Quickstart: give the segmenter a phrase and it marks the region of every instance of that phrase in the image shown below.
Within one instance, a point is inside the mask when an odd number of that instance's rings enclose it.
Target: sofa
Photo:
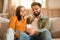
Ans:
[[[51,31],[50,31],[52,36],[52,40],[60,40],[60,18],[52,18],[48,19],[51,21]],[[3,22],[0,22],[0,40],[4,40],[4,36],[6,32],[9,27],[8,23],[10,22],[7,20],[5,22],[1,21]],[[8,22],[7,23],[7,21],[8,21]]]
[[[50,18],[51,24],[51,30],[52,40],[60,40],[60,17],[56,18]]]
[[[6,32],[9,26],[8,23],[9,23],[9,19],[1,17],[0,18],[0,40],[5,40],[3,39]]]

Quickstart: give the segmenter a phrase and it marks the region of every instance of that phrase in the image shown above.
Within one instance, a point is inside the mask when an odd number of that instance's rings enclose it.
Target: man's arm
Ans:
[[[51,22],[50,22],[49,18],[47,18],[44,23],[43,26],[44,24],[44,28],[42,29],[46,29],[50,30],[51,26]]]

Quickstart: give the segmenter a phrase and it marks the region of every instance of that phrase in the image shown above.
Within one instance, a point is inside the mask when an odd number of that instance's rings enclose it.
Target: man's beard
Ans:
[[[36,17],[40,15],[40,12],[36,12],[38,13],[34,12],[34,16]]]

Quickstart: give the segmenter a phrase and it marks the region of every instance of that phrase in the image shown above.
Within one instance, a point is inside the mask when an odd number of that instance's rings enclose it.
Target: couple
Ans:
[[[9,30],[7,30],[12,32],[9,33],[10,35],[9,39],[7,37],[7,40],[10,40],[10,39],[13,40],[14,40],[15,37],[17,40],[51,40],[51,35],[49,31],[48,31],[50,27],[49,18],[45,17],[47,16],[43,16],[39,13],[41,13],[41,4],[37,2],[33,2],[31,5],[32,11],[33,13],[34,14],[28,17],[25,17],[26,11],[25,7],[23,6],[18,6],[16,10],[16,15],[10,18],[9,26]],[[29,25],[31,26],[29,29]],[[30,28],[32,27],[33,25],[33,28]],[[15,31],[12,31],[13,29]],[[27,26],[28,24],[28,28]],[[31,16],[32,16],[32,17],[31,18]],[[9,34],[7,34],[7,35],[8,35]]]

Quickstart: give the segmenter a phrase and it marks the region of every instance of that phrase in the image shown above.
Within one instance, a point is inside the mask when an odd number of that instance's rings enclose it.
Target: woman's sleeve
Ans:
[[[14,16],[10,18],[9,27],[13,29],[14,31],[15,29],[15,25],[17,18]]]

